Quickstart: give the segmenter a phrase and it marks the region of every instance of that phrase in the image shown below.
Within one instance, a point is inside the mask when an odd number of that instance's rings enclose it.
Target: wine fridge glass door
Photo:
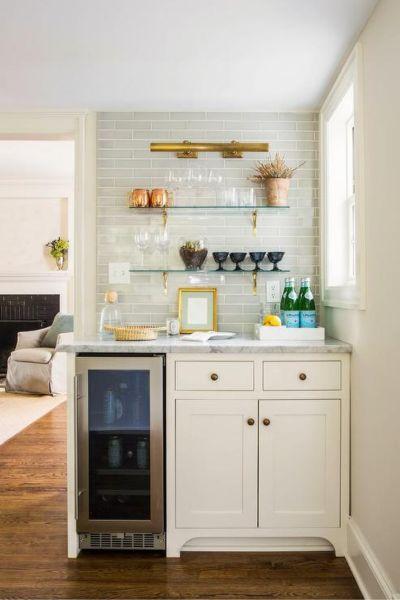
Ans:
[[[163,399],[161,370],[148,363],[155,358],[109,358],[105,369],[99,362],[102,358],[86,359],[91,362],[83,371],[87,397],[87,401],[81,403],[87,428],[85,432],[79,427],[78,461],[82,464],[80,481],[83,485],[82,511],[85,518],[89,523],[113,524],[111,528],[126,532],[126,523],[135,524],[134,530],[143,532],[162,519],[163,474],[162,413]]]

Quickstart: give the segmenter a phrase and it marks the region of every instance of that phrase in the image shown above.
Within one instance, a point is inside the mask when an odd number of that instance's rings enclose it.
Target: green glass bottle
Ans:
[[[285,323],[286,327],[291,328],[296,328],[300,326],[299,313],[296,290],[295,292],[295,281],[293,277],[289,279],[288,287],[284,301],[284,315]]]
[[[315,301],[311,289],[310,282],[310,278],[304,278],[302,281],[302,290],[299,296],[300,325],[300,327],[309,328],[316,328],[316,312]]]
[[[285,301],[289,285],[289,278],[285,278],[285,283],[284,288],[281,299],[280,306],[280,314],[281,324],[285,326],[285,318],[284,314],[285,308],[284,309],[285,303]]]

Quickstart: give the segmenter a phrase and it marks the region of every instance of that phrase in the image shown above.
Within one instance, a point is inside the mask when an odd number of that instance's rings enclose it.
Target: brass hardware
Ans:
[[[210,376],[211,380],[213,381],[217,381],[218,379],[219,378],[217,373],[212,373]]]
[[[163,286],[164,294],[167,295],[168,291],[168,272],[166,272],[164,271],[162,275],[163,279]]]
[[[166,207],[163,207],[162,214],[162,220],[164,229],[166,229],[168,220],[168,212]]]
[[[268,143],[262,142],[240,142],[236,141],[226,142],[192,142],[185,140],[182,142],[152,142],[149,150],[159,152],[176,152],[178,158],[198,158],[198,152],[221,152],[224,158],[242,158],[242,152],[268,152],[269,147]]]
[[[223,158],[243,158],[243,152],[237,149],[237,147],[239,144],[239,142],[235,140],[232,140],[230,144],[230,149],[228,150],[223,151],[222,154]]]
[[[257,272],[255,271],[253,271],[252,276],[253,283],[252,290],[253,295],[256,295],[257,293]]]
[[[182,144],[180,144],[181,148],[180,149],[182,150],[177,152],[177,157],[180,158],[188,158],[197,159],[198,157],[198,152],[192,149],[191,146],[193,145],[190,141],[186,140],[184,140]],[[151,143],[150,148],[152,152],[152,144]]]
[[[264,418],[263,421],[264,426],[269,426],[270,424],[270,419],[266,418]]]
[[[305,373],[300,373],[299,375],[299,379],[303,381],[306,380],[307,376]]]
[[[252,222],[253,234],[256,238],[257,234],[257,218],[258,214],[256,209],[252,213]]]
[[[254,418],[249,418],[247,420],[247,424],[250,426],[252,426],[256,423],[255,422]]]

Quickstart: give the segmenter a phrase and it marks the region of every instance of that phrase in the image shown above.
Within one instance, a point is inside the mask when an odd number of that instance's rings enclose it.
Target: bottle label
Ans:
[[[297,296],[296,297],[296,292],[293,290],[291,290],[288,295],[289,298],[293,300],[296,300]]]
[[[310,310],[312,311],[300,311],[300,327],[305,328],[315,328],[316,326],[316,311]]]
[[[312,300],[313,298],[313,296],[310,289],[308,289],[305,294],[304,297],[308,300]]]
[[[286,327],[291,328],[298,328],[300,325],[299,315],[299,311],[285,311],[285,323]]]

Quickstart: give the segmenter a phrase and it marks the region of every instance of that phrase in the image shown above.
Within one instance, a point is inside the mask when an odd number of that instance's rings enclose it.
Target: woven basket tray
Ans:
[[[127,325],[118,327],[106,326],[104,328],[105,330],[114,332],[115,341],[145,341],[157,339],[158,335],[158,332],[166,329],[165,327],[157,325]]]

